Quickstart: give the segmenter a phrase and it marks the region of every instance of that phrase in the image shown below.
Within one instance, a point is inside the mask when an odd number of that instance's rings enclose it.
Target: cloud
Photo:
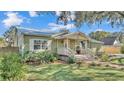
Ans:
[[[73,14],[72,16],[71,14],[71,19],[74,20],[75,20],[76,16]]]
[[[1,22],[7,27],[18,25],[21,25],[19,24],[23,23],[23,18],[20,16],[19,15],[17,12],[7,12],[5,15],[8,17]]]
[[[29,11],[30,18],[31,17],[37,17],[39,15],[34,11]]]
[[[61,25],[53,23],[49,23],[48,25],[49,27],[52,31],[64,29],[69,29],[67,30],[75,28],[75,25],[73,24]]]
[[[97,29],[94,31],[105,31],[102,29]]]
[[[75,13],[76,12],[72,11],[70,16],[72,20],[75,20],[76,16],[75,17]]]
[[[61,12],[59,11],[54,12],[56,13],[56,16],[60,16],[61,14]]]

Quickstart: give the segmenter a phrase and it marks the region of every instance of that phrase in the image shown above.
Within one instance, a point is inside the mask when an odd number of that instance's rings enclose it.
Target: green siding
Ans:
[[[51,49],[53,52],[57,52],[57,40],[52,40]]]
[[[24,35],[24,40],[25,50],[29,51],[30,47],[29,48],[30,43],[30,39],[46,39],[50,40],[50,37],[42,36],[36,36],[28,35]]]
[[[75,48],[75,40],[70,40],[69,47],[70,45],[70,50],[71,48],[74,52]]]

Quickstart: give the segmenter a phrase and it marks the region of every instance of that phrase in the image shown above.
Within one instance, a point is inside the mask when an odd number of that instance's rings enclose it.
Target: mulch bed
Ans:
[[[38,65],[43,64],[39,61],[35,61],[31,60],[30,61],[26,61],[26,64],[31,65]],[[48,64],[66,64],[68,63],[60,60],[55,61]],[[47,64],[47,63],[46,62],[46,64]]]

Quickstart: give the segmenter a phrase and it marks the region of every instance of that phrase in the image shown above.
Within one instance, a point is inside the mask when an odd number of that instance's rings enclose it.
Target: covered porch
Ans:
[[[86,49],[88,44],[87,44],[89,40],[89,38],[84,34],[80,32],[74,32],[72,33],[71,33],[60,36],[55,37],[56,42],[57,52],[59,55],[66,55],[75,54],[73,55],[80,54],[84,54],[85,53],[84,49]]]

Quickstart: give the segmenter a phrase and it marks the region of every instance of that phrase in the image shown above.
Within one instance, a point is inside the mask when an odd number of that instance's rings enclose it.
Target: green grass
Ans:
[[[115,68],[107,67],[90,66],[90,67],[85,66],[81,66],[80,69],[77,69],[77,65],[73,64],[75,65],[63,64],[44,64],[46,65],[32,66],[28,66],[28,75],[27,73],[28,79],[26,80],[42,80],[47,81],[45,80],[50,81],[48,80],[57,81],[91,81],[96,80],[101,81],[105,80],[109,81],[114,80],[124,80],[124,70],[120,70]]]
[[[117,64],[120,65],[124,65],[124,59],[121,59],[121,63],[117,58],[115,61],[114,59],[111,63]]]

